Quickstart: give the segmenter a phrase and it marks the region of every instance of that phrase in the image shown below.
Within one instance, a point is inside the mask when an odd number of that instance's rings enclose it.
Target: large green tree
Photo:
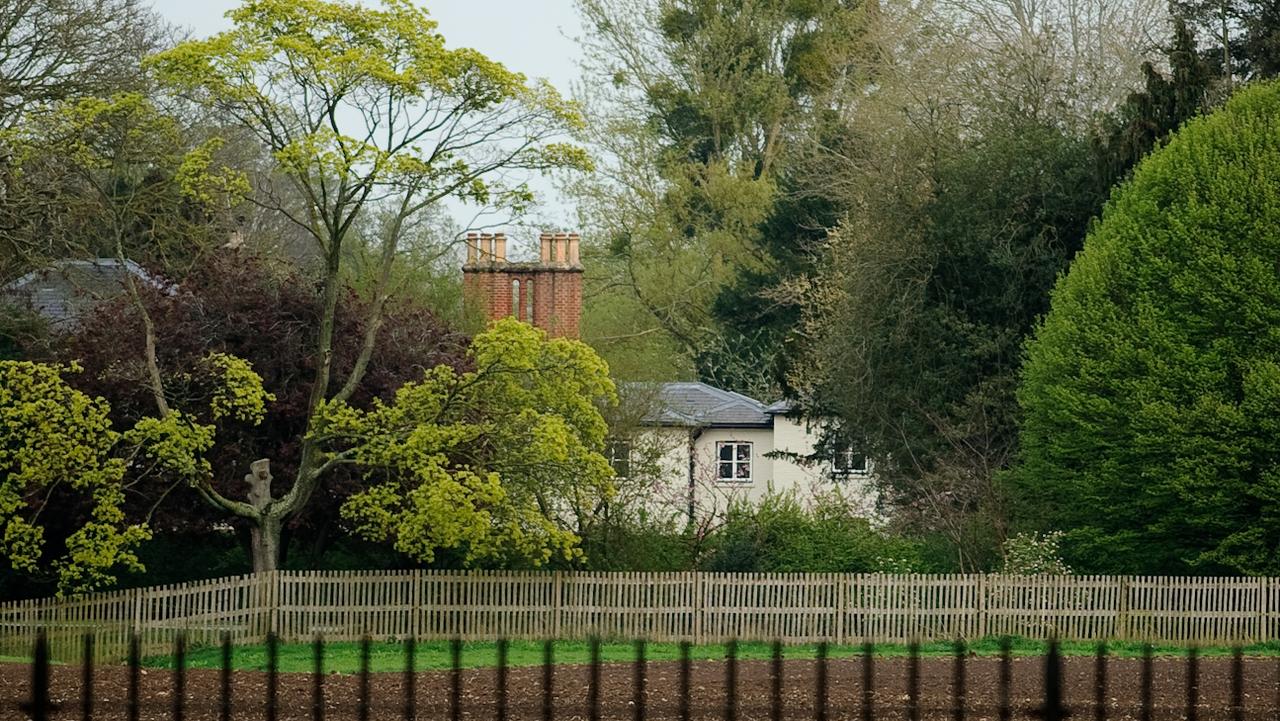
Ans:
[[[157,361],[167,393],[198,420],[214,429],[213,445],[205,455],[215,471],[208,482],[221,493],[233,496],[243,484],[243,473],[234,472],[246,459],[271,458],[274,474],[295,473],[300,451],[299,438],[307,426],[310,376],[305,371],[311,362],[317,328],[313,320],[320,303],[320,289],[315,279],[285,261],[259,256],[245,248],[219,250],[191,268],[177,288],[143,286],[138,303],[126,296],[99,303],[77,328],[54,338],[56,357],[82,365],[84,372],[68,378],[75,388],[110,402],[114,427],[125,428],[156,413],[146,365],[134,344],[120,341],[144,336],[143,315],[149,318],[159,339]],[[422,369],[443,365],[464,368],[467,340],[414,299],[398,296],[391,301],[369,368],[349,403],[364,409],[373,398],[390,399],[400,385],[421,378]],[[136,465],[125,474],[127,518],[150,523],[163,534],[180,533],[197,538],[211,538],[230,525],[248,541],[248,523],[205,505],[187,479],[147,475]],[[342,535],[338,509],[349,496],[365,487],[359,471],[337,467],[325,477],[313,501],[287,524],[282,537],[282,563],[321,552]],[[190,372],[211,349],[247,360],[275,397],[260,424],[213,416],[206,401],[213,390],[203,376]],[[361,347],[368,300],[350,287],[344,288],[337,309],[333,367],[348,374]]]
[[[879,86],[863,96],[808,169],[810,188],[825,188],[846,215],[825,244],[825,254],[809,282],[792,284],[803,304],[802,357],[790,370],[793,387],[809,411],[838,419],[846,441],[860,445],[871,455],[896,519],[925,533],[942,535],[956,565],[967,570],[988,567],[1005,532],[1004,507],[995,478],[1016,453],[1018,413],[1014,394],[1024,341],[1047,306],[1050,288],[1078,250],[1111,185],[1171,130],[1202,108],[1206,77],[1189,35],[1179,32],[1170,51],[1171,73],[1145,66],[1147,84],[1105,119],[1100,138],[1067,107],[1046,115],[1063,88],[990,87],[986,96],[972,98],[961,78],[972,71],[985,78],[985,66],[1032,61],[1001,50],[980,52],[936,38],[875,66]],[[885,17],[882,32],[901,37],[903,23],[927,40],[928,19]]]
[[[185,42],[151,59],[151,66],[168,86],[242,127],[271,152],[276,164],[273,177],[285,187],[262,185],[249,195],[251,201],[288,219],[309,238],[320,261],[321,302],[317,312],[308,413],[311,418],[329,404],[349,401],[367,372],[395,278],[393,270],[406,234],[420,215],[449,198],[521,211],[532,198],[523,180],[528,172],[587,166],[583,151],[556,138],[582,122],[575,107],[545,83],[533,83],[472,49],[449,49],[426,12],[406,0],[386,0],[380,8],[319,0],[249,0],[231,13],[232,28],[211,38]],[[301,434],[299,460],[282,494],[274,485],[267,458],[254,463],[255,490],[244,499],[227,496],[208,483],[196,486],[207,502],[253,527],[255,570],[276,568],[283,524],[307,505],[325,473],[338,461],[321,447],[309,427]],[[351,371],[343,378],[335,377],[334,352],[337,307],[359,222],[379,228],[367,316]],[[166,403],[157,392],[160,413]]]
[[[759,337],[768,303],[757,292],[775,284],[780,269],[773,250],[789,259],[790,248],[816,229],[787,222],[771,223],[791,148],[854,60],[861,14],[857,3],[844,0],[679,0],[636,3],[613,0],[582,0],[579,5],[593,38],[586,48],[587,99],[597,111],[586,135],[604,157],[604,171],[576,188],[586,227],[599,239],[587,287],[596,299],[587,310],[588,337],[610,356],[637,353],[637,339],[665,338],[683,361],[681,370],[733,389],[759,394],[777,391],[777,378],[768,371],[777,336]]]
[[[1080,570],[1147,573],[1227,570],[1264,574],[1280,573],[1280,452],[1275,411],[1280,398],[1280,281],[1277,277],[1280,211],[1280,85],[1269,83],[1239,92],[1220,112],[1190,122],[1138,166],[1132,179],[1115,193],[1070,270],[1054,290],[1051,309],[1029,345],[1019,397],[1025,416],[1021,432],[1021,463],[1010,477],[1019,523],[1033,529],[1063,529],[1066,560]]]
[[[983,567],[1004,530],[994,482],[995,473],[1009,461],[1016,441],[1015,387],[1023,340],[1047,305],[1047,290],[1078,248],[1098,203],[1086,140],[1027,120],[985,128],[982,136],[948,148],[922,182],[928,182],[926,195],[894,194],[832,232],[829,267],[819,281],[824,294],[811,298],[808,311],[816,339],[796,371],[796,381],[811,412],[839,419],[846,439],[875,458],[877,477],[900,520],[945,537],[954,550],[953,562],[968,571]]]

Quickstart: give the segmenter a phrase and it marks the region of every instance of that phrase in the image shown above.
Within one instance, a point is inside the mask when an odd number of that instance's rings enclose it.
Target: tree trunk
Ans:
[[[244,477],[249,486],[248,500],[257,513],[256,518],[251,519],[251,556],[255,573],[277,570],[281,540],[282,518],[272,510],[270,459],[261,459],[251,463],[251,472]]]
[[[277,570],[280,550],[282,527],[282,520],[270,514],[264,514],[251,529],[251,554],[254,572],[258,573]]]

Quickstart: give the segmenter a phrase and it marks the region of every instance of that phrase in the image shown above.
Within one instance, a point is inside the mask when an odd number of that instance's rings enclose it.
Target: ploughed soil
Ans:
[[[874,720],[910,721],[906,658],[875,659],[873,688]],[[1243,718],[1258,721],[1277,718],[1280,659],[1249,658],[1244,665]],[[992,658],[968,658],[965,667],[965,721],[999,720],[999,660]],[[828,675],[828,721],[860,721],[863,717],[861,659],[830,660]],[[920,720],[954,720],[953,658],[920,659]],[[1200,658],[1195,720],[1232,719],[1230,658]],[[1187,719],[1187,665],[1183,659],[1159,658],[1154,661],[1152,720]],[[1108,666],[1105,718],[1141,720],[1141,660],[1111,659]],[[736,721],[771,720],[771,669],[768,661],[742,661],[737,668]],[[727,719],[724,662],[701,662],[693,664],[691,717],[696,721]],[[669,662],[651,662],[647,668],[644,719],[675,721],[680,718],[679,666]],[[585,665],[555,667],[553,714],[556,721],[587,721],[590,671]],[[498,721],[498,676],[494,668],[462,671],[461,721]],[[635,720],[633,665],[611,664],[601,667],[600,721]],[[527,667],[508,670],[507,721],[543,720],[543,668]],[[814,661],[785,662],[782,719],[814,719],[816,678]],[[194,669],[186,674],[181,717],[191,721],[214,721],[220,718],[220,672]],[[1094,661],[1084,656],[1064,659],[1065,700],[1072,720],[1096,719]],[[1020,658],[1012,663],[1012,719],[1039,719],[1037,708],[1042,704],[1044,659]],[[105,665],[94,670],[94,720],[126,720],[127,668]],[[141,720],[175,719],[175,680],[172,670],[143,669],[141,677]],[[416,676],[415,718],[424,721],[449,721],[451,673],[423,672]],[[405,718],[405,677],[385,672],[369,677],[370,721]],[[313,677],[305,674],[278,675],[278,720],[313,719]],[[360,678],[335,674],[323,678],[324,719],[359,719]],[[233,719],[265,719],[267,676],[260,671],[233,673]],[[52,670],[53,719],[82,719],[81,668],[59,665]],[[24,665],[4,664],[0,666],[0,720],[30,718],[19,706],[29,697],[30,669]]]

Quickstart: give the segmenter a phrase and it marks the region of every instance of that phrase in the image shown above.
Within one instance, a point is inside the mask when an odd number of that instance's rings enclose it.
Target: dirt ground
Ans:
[[[908,721],[906,686],[907,659],[876,659],[874,689],[875,719]],[[1276,718],[1279,659],[1247,659],[1245,667],[1245,718],[1259,720]],[[942,658],[921,659],[921,719],[954,720],[951,684],[953,660]],[[829,720],[861,719],[861,667],[858,658],[829,662]],[[967,720],[997,719],[998,659],[970,658],[966,664]],[[1154,676],[1155,720],[1186,719],[1186,665],[1181,659],[1156,659]],[[1230,719],[1230,659],[1200,659],[1198,720]],[[1140,660],[1114,659],[1110,661],[1107,719],[1140,719]],[[737,721],[763,721],[770,718],[771,683],[769,662],[740,662]],[[697,721],[725,718],[725,664],[705,662],[694,664],[692,676],[692,717]],[[678,665],[663,662],[648,664],[645,718],[660,721],[678,720]],[[589,668],[581,666],[556,667],[554,714],[556,721],[583,721],[588,718],[587,695]],[[633,721],[633,668],[628,665],[602,666],[601,721]],[[539,721],[542,717],[542,668],[518,668],[509,670],[509,721]],[[788,661],[784,673],[784,718],[809,719],[814,717],[815,664],[811,661]],[[463,671],[462,718],[466,721],[496,720],[496,671],[486,669]],[[1072,719],[1095,719],[1092,658],[1067,658],[1064,672],[1065,692]],[[127,669],[113,666],[95,669],[94,720],[125,719]],[[192,721],[219,719],[219,673],[201,670],[187,673],[184,718]],[[1043,660],[1027,658],[1013,661],[1013,718],[1030,719],[1040,701]],[[425,721],[448,721],[450,675],[445,671],[418,674],[416,718]],[[142,677],[142,720],[173,719],[173,672],[148,669]],[[279,675],[279,720],[312,719],[312,678],[304,674]],[[403,718],[404,680],[401,674],[376,674],[371,677],[372,721]],[[325,719],[358,719],[359,678],[331,674],[325,681]],[[30,678],[27,666],[0,664],[0,720],[28,718],[18,707],[27,698]],[[235,719],[264,719],[265,676],[258,672],[237,672],[233,679]],[[64,666],[53,669],[54,719],[81,719],[80,668]]]

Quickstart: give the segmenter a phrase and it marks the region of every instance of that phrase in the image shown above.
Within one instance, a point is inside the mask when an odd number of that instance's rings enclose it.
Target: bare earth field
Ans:
[[[1245,661],[1245,717],[1252,720],[1275,719],[1279,660],[1250,658]],[[907,658],[875,659],[875,719],[908,719],[906,690]],[[833,721],[861,719],[861,662],[856,658],[829,662],[829,718]],[[943,658],[921,659],[921,719],[953,720],[951,679],[954,660]],[[1186,719],[1186,662],[1173,658],[1156,658],[1153,687],[1156,706],[1153,719]],[[1198,720],[1230,719],[1230,658],[1200,659]],[[1107,719],[1139,719],[1141,661],[1134,659],[1110,660]],[[751,721],[770,719],[770,663],[745,660],[739,664],[738,720]],[[725,663],[699,662],[692,667],[693,718],[699,721],[725,718]],[[997,719],[998,659],[970,658],[967,664],[967,719]],[[649,663],[645,718],[672,721],[678,718],[678,666],[668,662]],[[581,721],[587,718],[588,667],[558,665],[554,682],[556,720]],[[601,718],[608,721],[632,721],[633,667],[622,663],[602,666]],[[525,667],[509,670],[509,721],[538,721],[542,716],[542,669]],[[794,660],[785,663],[784,718],[807,719],[814,717],[815,662]],[[496,717],[495,669],[464,670],[462,716],[467,721],[491,720]],[[1092,658],[1065,658],[1066,701],[1073,719],[1095,719]],[[95,720],[125,719],[127,668],[108,665],[95,670]],[[218,720],[219,672],[201,670],[187,672],[184,718],[195,721]],[[1013,718],[1032,719],[1041,693],[1043,659],[1021,658],[1013,662]],[[449,719],[449,672],[431,672],[417,675],[417,719],[437,721]],[[173,718],[173,673],[147,668],[142,674],[143,721]],[[312,719],[312,678],[304,674],[279,674],[279,720]],[[359,678],[334,674],[325,679],[325,719],[357,719]],[[53,669],[54,719],[81,719],[80,668],[59,665]],[[265,673],[242,671],[233,675],[235,718],[264,719]],[[31,672],[25,665],[0,665],[0,719],[24,719],[18,705],[27,698]],[[374,720],[402,718],[404,705],[402,674],[374,674],[371,678]]]

